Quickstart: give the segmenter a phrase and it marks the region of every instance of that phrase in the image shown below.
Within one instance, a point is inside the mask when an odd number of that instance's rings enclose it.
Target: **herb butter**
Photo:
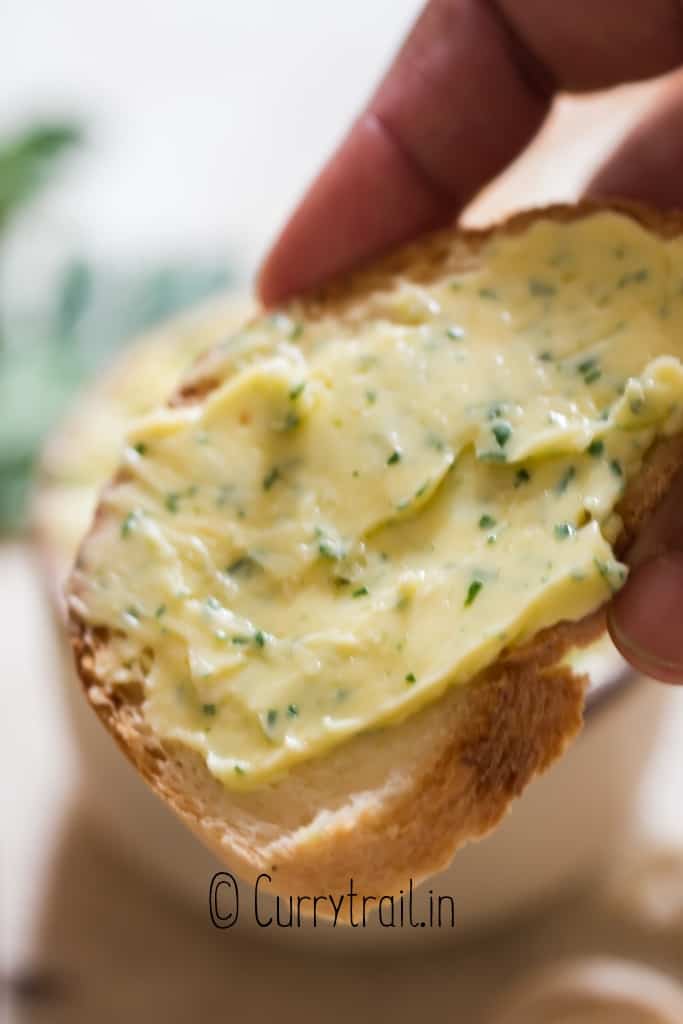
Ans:
[[[251,312],[251,304],[242,299],[228,296],[202,304],[197,311],[179,316],[161,328],[140,336],[118,356],[113,365],[78,399],[67,418],[48,440],[40,465],[40,487],[33,512],[40,539],[47,550],[60,590],[73,562],[80,541],[89,526],[101,487],[116,470],[122,443],[132,419],[148,412],[167,398],[182,373],[186,372],[198,356],[231,330],[235,330]]]
[[[663,241],[619,214],[599,213],[570,223],[539,220],[522,234],[491,237],[470,269],[427,285],[404,281],[371,297],[351,317],[296,320],[296,310],[259,319],[228,340],[211,357],[215,386],[203,401],[161,410],[137,422],[129,434],[120,478],[103,496],[103,510],[75,578],[73,602],[88,625],[109,627],[118,662],[144,666],[145,715],[158,736],[181,741],[203,754],[210,771],[230,787],[251,788],[365,730],[381,728],[404,718],[494,661],[501,650],[562,619],[578,619],[602,604],[627,576],[610,547],[621,527],[614,508],[655,437],[682,429],[683,374],[683,240]]]

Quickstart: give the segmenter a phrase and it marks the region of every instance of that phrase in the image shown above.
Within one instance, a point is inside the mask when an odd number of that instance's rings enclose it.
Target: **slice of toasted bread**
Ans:
[[[490,831],[529,781],[558,757],[580,728],[587,678],[575,675],[562,658],[572,646],[587,644],[605,628],[601,610],[578,622],[561,622],[539,633],[524,645],[504,651],[494,665],[395,726],[356,736],[324,755],[295,766],[286,776],[247,792],[229,790],[210,774],[201,755],[178,743],[160,739],[145,720],[143,680],[122,687],[116,680],[117,664],[105,630],[90,628],[78,614],[78,571],[72,579],[71,629],[78,668],[88,699],[109,731],[152,787],[229,868],[248,880],[265,870],[272,875],[274,890],[286,893],[346,892],[350,877],[360,894],[389,894],[444,867],[460,845]],[[397,277],[426,282],[475,264],[478,252],[492,232],[465,232],[455,228],[425,237],[357,273],[334,282],[296,304],[296,317],[312,323],[322,313],[348,319],[374,289],[386,289]],[[628,487],[617,508],[624,526],[615,548],[624,554],[683,463],[683,436],[660,441],[649,452],[639,476]],[[200,403],[216,384],[215,365],[209,352],[196,366],[172,400],[176,403]],[[575,219],[606,207],[585,203],[526,212],[491,230],[519,233],[537,218]],[[666,238],[683,233],[683,218],[619,204],[611,206]],[[106,511],[101,505],[91,530],[96,531]]]

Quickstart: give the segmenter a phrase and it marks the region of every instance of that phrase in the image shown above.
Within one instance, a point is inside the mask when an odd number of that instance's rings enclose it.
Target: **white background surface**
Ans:
[[[94,0],[5,0],[0,11],[0,131],[30,114],[52,112],[81,113],[92,132],[93,148],[51,209],[100,255],[127,254],[139,247],[163,255],[229,239],[232,248],[251,267],[290,207],[357,110],[421,5],[418,0],[273,0]]]

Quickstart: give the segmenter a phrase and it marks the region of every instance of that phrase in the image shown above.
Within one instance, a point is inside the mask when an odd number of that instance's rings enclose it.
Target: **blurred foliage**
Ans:
[[[63,410],[70,396],[126,339],[226,286],[231,278],[224,264],[178,263],[127,270],[96,265],[85,256],[68,259],[53,294],[33,296],[30,308],[8,309],[7,296],[0,295],[0,533],[22,527],[34,464],[42,439]],[[79,143],[83,135],[75,124],[39,125],[0,145],[0,257],[2,253],[3,233],[19,207],[28,203],[53,177],[60,157]],[[12,229],[21,230],[21,220]]]
[[[57,162],[66,152],[80,142],[82,137],[81,129],[76,124],[65,122],[38,124],[0,144],[0,233],[4,230],[8,221],[18,208],[32,198],[51,177]]]

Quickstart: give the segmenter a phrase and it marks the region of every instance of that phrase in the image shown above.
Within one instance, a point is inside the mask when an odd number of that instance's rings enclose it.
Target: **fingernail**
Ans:
[[[625,586],[614,598],[608,610],[607,619],[610,635],[621,652],[634,666],[644,673],[666,682],[683,683],[683,552],[672,552],[649,559],[633,569]]]

